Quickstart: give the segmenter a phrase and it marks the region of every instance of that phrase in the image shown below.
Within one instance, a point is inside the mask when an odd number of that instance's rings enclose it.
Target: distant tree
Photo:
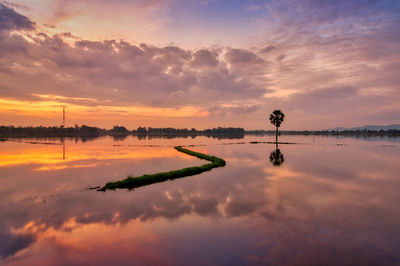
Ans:
[[[142,134],[146,134],[147,132],[147,131],[146,127],[138,127],[136,131],[137,133]]]
[[[113,127],[112,131],[119,133],[128,133],[128,130],[123,126],[119,126],[117,125]]]
[[[285,116],[281,110],[275,110],[270,114],[270,118],[269,119],[271,123],[272,124],[276,126],[276,144],[278,141],[278,129],[283,121]]]

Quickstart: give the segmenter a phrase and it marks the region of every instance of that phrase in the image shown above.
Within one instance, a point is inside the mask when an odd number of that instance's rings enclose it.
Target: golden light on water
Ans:
[[[81,149],[77,146],[71,145],[71,148],[67,143],[67,150],[65,160],[63,158],[63,150],[62,145],[45,145],[50,147],[39,147],[26,148],[15,150],[4,150],[0,151],[0,167],[7,167],[23,165],[37,165],[34,168],[35,171],[40,171],[59,170],[69,168],[74,168],[93,167],[103,163],[109,160],[132,160],[164,158],[172,158],[191,159],[190,157],[178,152],[173,148],[161,148],[145,149],[129,148],[121,150],[121,147],[117,147],[108,149],[104,149],[104,146],[91,146],[91,150]]]

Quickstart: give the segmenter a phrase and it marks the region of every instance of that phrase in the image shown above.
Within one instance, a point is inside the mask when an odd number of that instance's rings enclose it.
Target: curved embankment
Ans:
[[[211,163],[198,166],[185,168],[178,170],[171,171],[148,175],[144,175],[136,177],[129,176],[125,179],[119,181],[106,183],[103,187],[96,189],[98,191],[102,191],[118,189],[124,188],[131,189],[156,183],[183,177],[195,175],[199,174],[203,172],[211,170],[212,168],[221,167],[225,166],[226,162],[222,159],[214,156],[211,156],[193,151],[183,148],[180,146],[176,146],[175,149],[179,151],[198,158],[206,160],[211,161]]]

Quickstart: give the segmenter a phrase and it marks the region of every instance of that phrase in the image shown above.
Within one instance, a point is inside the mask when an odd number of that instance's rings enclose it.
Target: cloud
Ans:
[[[281,1],[274,1],[268,2],[265,6],[270,15],[272,15],[275,19],[278,18],[288,26],[292,26],[296,23],[298,27],[302,27],[324,23],[341,22],[346,21],[346,19],[357,19],[367,21],[375,21],[382,18],[382,15],[394,14],[400,10],[400,4],[396,1],[388,1],[384,2],[376,0],[365,0],[345,1],[347,0],[333,1],[326,0],[320,1],[314,1],[304,0],[296,1],[285,0]]]
[[[316,101],[326,99],[326,100],[343,99],[347,97],[355,96],[357,94],[358,90],[357,88],[351,87],[335,87],[331,88],[323,88],[307,92],[296,94],[291,97],[293,97],[305,99],[312,101]]]
[[[243,49],[229,49],[225,56],[228,62],[232,64],[263,64],[264,60],[256,55],[256,54],[250,51]]]
[[[0,259],[4,260],[5,259],[14,255],[19,251],[27,247],[33,243],[34,243],[35,239],[36,238],[32,235],[14,235],[7,232],[0,232],[1,241],[0,250]]]
[[[161,108],[182,108],[191,107],[203,114],[207,113],[213,120],[203,120],[203,124],[210,123],[218,125],[227,117],[231,117],[229,123],[252,128],[262,128],[263,114],[277,108],[290,111],[294,109],[291,128],[304,128],[300,118],[308,113],[312,128],[341,126],[337,124],[323,125],[342,121],[334,111],[338,105],[343,110],[353,110],[354,119],[347,123],[370,123],[382,116],[394,118],[399,112],[395,102],[400,100],[398,71],[400,60],[398,5],[392,2],[357,1],[360,10],[347,10],[355,3],[322,1],[300,1],[290,5],[284,1],[271,1],[266,7],[268,17],[258,20],[265,33],[258,45],[251,48],[240,48],[216,46],[197,49],[185,49],[178,45],[155,45],[151,43],[134,43],[118,39],[95,41],[77,37],[75,32],[54,34],[44,33],[39,30],[0,37],[0,92],[3,98],[17,100],[44,101],[31,94],[62,96],[56,104],[71,103],[101,110],[105,106],[127,106]],[[25,25],[26,30],[35,23],[7,7],[7,21],[28,21],[27,25],[14,22],[3,29],[3,33],[9,33]],[[92,98],[97,101],[75,101],[76,98]],[[320,117],[327,114],[333,119],[327,121]],[[382,106],[391,106],[383,112]],[[392,110],[394,115],[387,115]]]
[[[255,54],[249,51],[236,49],[220,50],[212,49],[188,50],[175,46],[168,46],[160,47],[147,44],[136,45],[120,40],[91,41],[85,40],[76,40],[72,45],[66,42],[63,38],[69,38],[72,34],[66,33],[50,36],[43,33],[36,33],[28,41],[20,36],[13,36],[9,38],[0,40],[0,46],[4,57],[0,63],[0,68],[7,70],[8,74],[2,73],[0,88],[2,95],[11,98],[32,99],[32,93],[48,95],[56,95],[68,97],[95,98],[100,101],[110,101],[112,105],[124,104],[145,105],[150,105],[154,107],[210,106],[219,101],[231,101],[241,99],[249,99],[261,97],[267,90],[251,80],[252,73],[241,72],[237,69],[237,65],[244,69],[250,68],[254,65],[261,65],[265,62]]]
[[[18,3],[14,3],[4,0],[2,1],[4,6],[5,4],[8,7],[24,10],[30,10],[30,8],[23,4]]]
[[[196,51],[185,50],[175,46],[158,47],[147,44],[135,45],[122,41],[109,40],[101,42],[95,41],[77,40],[72,47],[62,39],[68,34],[62,34],[51,36],[42,33],[38,33],[31,43],[18,36],[0,42],[4,56],[1,66],[10,71],[13,75],[7,75],[2,83],[3,96],[30,98],[32,90],[39,94],[48,94],[75,97],[92,97],[95,90],[98,100],[110,100],[116,103],[131,103],[144,105],[167,106],[181,106],[186,104],[180,100],[193,98],[197,99],[191,104],[199,105],[212,98],[234,99],[240,97],[248,98],[255,94],[259,96],[265,93],[249,81],[240,80],[237,74],[231,73],[225,64],[219,64],[218,58],[220,51],[203,49]],[[254,54],[242,52],[242,60],[252,63],[256,58]],[[31,86],[25,85],[35,78],[43,81]],[[205,66],[214,67],[213,69],[204,69]],[[5,89],[14,86],[14,90]]]
[[[380,122],[375,118],[382,106],[391,106],[392,114],[379,123],[394,123],[393,116],[400,114],[395,102],[400,100],[398,86],[400,78],[396,73],[400,60],[400,50],[398,29],[400,21],[398,16],[400,9],[400,5],[395,1],[295,1],[271,1],[266,6],[268,15],[264,19],[264,36],[260,44],[257,55],[266,61],[266,66],[263,71],[268,80],[268,88],[275,92],[266,95],[265,105],[272,105],[286,110],[299,121],[307,114],[307,124],[302,128],[320,128],[338,126],[345,122],[347,125]],[[352,114],[344,120],[341,118],[346,112]],[[322,116],[329,117],[329,120],[324,120]]]
[[[271,46],[273,45],[269,45],[259,50],[259,53],[264,54],[262,53],[267,53],[275,49],[277,47]]]
[[[22,15],[14,11],[14,9],[8,7],[1,3],[0,4],[0,31],[22,30],[34,30],[35,28],[35,23],[25,16]]]
[[[223,105],[215,106],[207,110],[209,111],[211,115],[218,116],[230,116],[228,117],[234,116],[253,113],[259,110],[260,109],[260,105],[256,104],[251,104],[247,105]]]
[[[217,66],[219,62],[217,58],[218,57],[218,53],[214,51],[210,51],[206,49],[203,49],[196,51],[193,56],[194,56],[193,65],[196,66],[204,66],[213,67]]]

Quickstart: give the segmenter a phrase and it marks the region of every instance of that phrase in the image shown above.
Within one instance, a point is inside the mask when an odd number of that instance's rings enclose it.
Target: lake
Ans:
[[[58,140],[17,139],[0,142],[0,265],[74,265],[78,264],[107,265],[125,264],[136,265],[400,265],[400,138],[369,138],[365,139],[306,136],[281,136],[279,140],[290,144],[280,144],[278,154],[274,144],[250,143],[274,141],[274,136],[247,136],[243,139],[216,139],[204,137],[165,139],[139,139],[133,136],[120,139],[106,137],[85,141],[72,139]],[[227,166],[196,175],[134,189],[99,192],[87,188],[126,178],[130,174],[136,176],[200,165],[208,162],[174,150],[173,145],[197,145],[188,149],[223,158]]]

